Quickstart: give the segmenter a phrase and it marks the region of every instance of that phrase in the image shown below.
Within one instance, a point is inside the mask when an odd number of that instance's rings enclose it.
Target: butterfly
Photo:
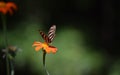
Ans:
[[[40,30],[40,34],[46,43],[51,43],[53,40],[55,36],[56,29],[56,25],[52,25],[49,30],[47,36],[45,33],[41,31]]]

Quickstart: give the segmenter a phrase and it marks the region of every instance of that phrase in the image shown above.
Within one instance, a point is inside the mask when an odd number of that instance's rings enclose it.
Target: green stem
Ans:
[[[8,47],[7,32],[6,20],[6,16],[5,15],[1,13],[2,23],[3,21],[3,28],[4,38],[5,42],[4,40],[4,46],[7,47]],[[9,69],[9,64],[8,53],[8,49],[6,49],[6,54],[5,52],[6,56],[6,65],[7,71],[7,75],[11,75],[8,73],[10,72]]]
[[[13,60],[10,60],[10,64],[11,70],[11,75],[14,75],[14,67]]]
[[[43,51],[43,64],[45,71],[47,75],[50,75],[47,69],[46,68],[45,59],[46,53],[44,49]]]

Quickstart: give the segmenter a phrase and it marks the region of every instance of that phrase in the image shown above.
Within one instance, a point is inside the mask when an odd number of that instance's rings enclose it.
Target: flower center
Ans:
[[[6,3],[4,2],[0,2],[0,8],[3,7],[7,6],[6,5]]]
[[[48,45],[45,41],[43,44],[43,48],[44,46],[45,48],[49,46]]]

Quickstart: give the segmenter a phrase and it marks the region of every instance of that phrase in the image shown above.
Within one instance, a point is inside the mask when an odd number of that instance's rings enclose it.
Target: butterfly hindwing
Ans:
[[[47,35],[45,34],[41,31],[40,30],[40,34],[45,41],[46,42],[48,43],[49,40]]]

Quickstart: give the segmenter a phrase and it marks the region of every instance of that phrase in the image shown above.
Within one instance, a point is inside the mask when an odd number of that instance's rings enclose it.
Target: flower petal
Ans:
[[[39,51],[42,47],[43,46],[36,46],[35,49],[35,51]]]
[[[57,48],[53,46],[49,46],[46,50],[47,53],[51,53],[49,52],[56,53],[57,52]]]
[[[2,12],[4,14],[8,13],[7,12],[6,8],[0,8],[0,12]]]
[[[47,52],[45,53],[50,53],[51,51],[49,48],[49,47],[43,49]]]
[[[38,46],[43,44],[40,42],[34,42],[32,46]]]
[[[13,2],[6,2],[8,3],[1,1],[0,2],[0,12],[4,13],[2,14],[10,13],[11,16],[13,14],[13,10],[17,10],[17,7],[15,3]]]
[[[41,42],[34,42],[32,46],[35,46],[35,50],[38,51],[42,48],[43,48],[43,46]]]
[[[6,5],[7,8],[11,9],[11,8],[15,10],[17,10],[17,7],[15,3],[11,2],[7,2]]]
[[[11,14],[9,15],[13,15],[13,13],[12,9],[6,8],[7,12]]]

